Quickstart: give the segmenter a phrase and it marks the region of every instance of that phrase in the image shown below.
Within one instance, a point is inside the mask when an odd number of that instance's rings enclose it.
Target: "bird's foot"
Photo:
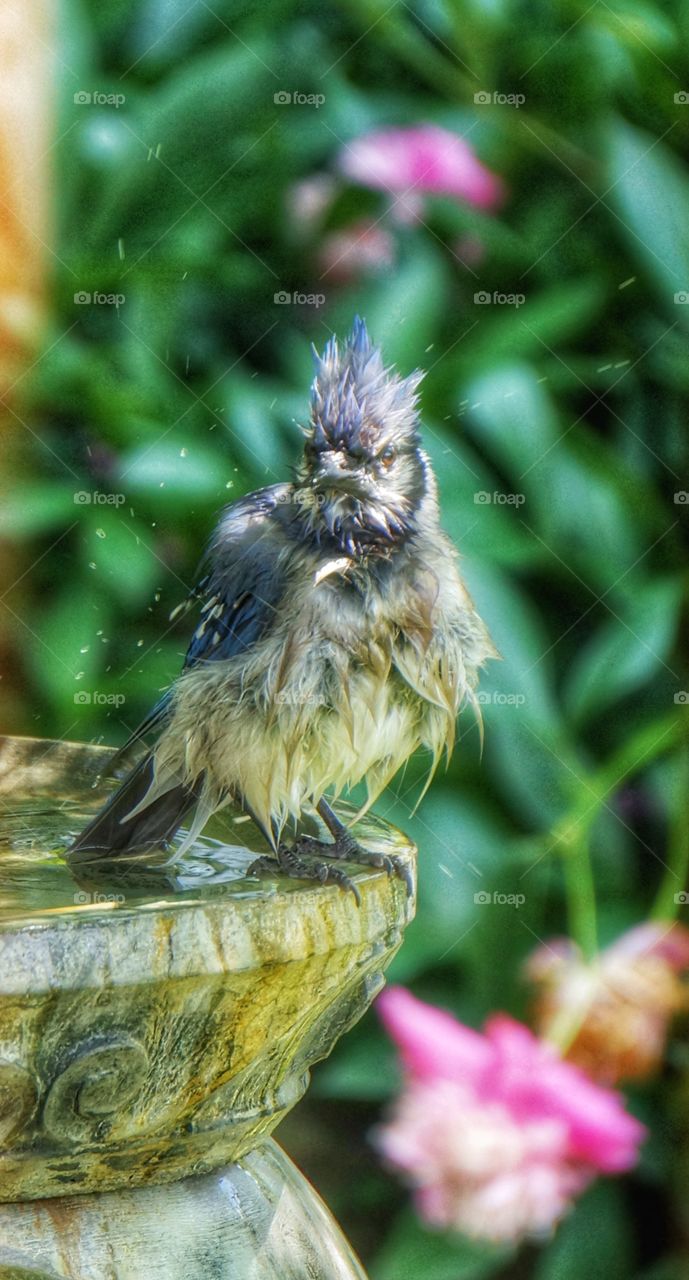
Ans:
[[[265,873],[275,876],[277,868],[291,878],[314,881],[323,884],[334,883],[352,893],[358,905],[362,904],[358,888],[348,875],[340,868],[324,861],[313,853],[322,854],[327,849],[332,849],[331,845],[326,846],[317,841],[312,842],[317,846],[316,850],[302,848],[303,841],[298,841],[292,846],[280,844],[277,851],[277,858],[266,856],[257,859],[248,867],[247,876],[259,876]]]
[[[294,848],[296,854],[317,855],[331,859],[349,861],[360,865],[383,870],[390,876],[395,875],[403,881],[406,887],[408,896],[412,895],[414,887],[412,875],[409,866],[402,858],[370,851],[361,846],[348,830],[337,835],[333,842],[324,842],[309,836],[300,837],[295,843]]]

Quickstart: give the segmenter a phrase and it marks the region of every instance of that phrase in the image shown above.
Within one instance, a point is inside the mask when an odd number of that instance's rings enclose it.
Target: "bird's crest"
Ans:
[[[403,379],[393,370],[384,366],[380,350],[371,343],[364,321],[357,316],[350,335],[341,348],[335,337],[329,339],[321,356],[315,349],[316,373],[311,389],[311,436],[316,447],[334,446],[348,450],[359,447],[367,450],[375,447],[378,439],[383,432],[399,440],[405,437],[414,445],[418,442],[417,390],[423,375],[420,370]]]

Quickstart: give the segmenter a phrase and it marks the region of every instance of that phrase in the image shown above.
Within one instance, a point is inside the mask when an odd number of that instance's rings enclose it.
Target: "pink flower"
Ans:
[[[358,138],[344,148],[339,157],[339,169],[354,182],[376,189],[382,189],[405,201],[411,196],[431,193],[450,196],[480,208],[492,210],[501,202],[504,188],[499,178],[482,165],[471,148],[462,137],[436,125],[424,124],[410,127],[380,130]]]
[[[534,951],[527,962],[526,973],[538,990],[534,1014],[540,1034],[556,1039],[560,1035],[568,1039],[567,1057],[596,1079],[611,1085],[622,1079],[647,1079],[661,1067],[671,1017],[689,1005],[689,991],[679,976],[689,969],[689,930],[678,924],[647,923],[627,931],[589,965],[584,961],[575,945],[567,939],[556,939]]]
[[[389,1122],[378,1131],[380,1151],[410,1180],[420,1214],[433,1225],[450,1227],[476,1238],[505,1241],[547,1234],[597,1173],[620,1173],[635,1165],[644,1127],[626,1112],[618,1095],[593,1083],[580,1070],[558,1058],[553,1048],[535,1037],[528,1029],[505,1015],[493,1015],[482,1034],[463,1026],[449,1014],[421,1002],[402,988],[391,988],[377,1002],[384,1025],[399,1048],[408,1079]]]

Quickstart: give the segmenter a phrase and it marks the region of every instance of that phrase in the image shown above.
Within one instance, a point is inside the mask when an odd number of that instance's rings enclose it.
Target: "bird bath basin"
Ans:
[[[268,1135],[308,1087],[309,1069],[363,1013],[383,982],[383,973],[400,943],[414,906],[401,880],[369,868],[352,871],[362,902],[338,888],[284,879],[246,878],[248,865],[267,849],[253,825],[228,809],[176,864],[155,857],[70,867],[62,856],[66,843],[103,800],[108,785],[98,782],[111,752],[84,744],[5,738],[0,741],[0,1276],[72,1276],[87,1280],[157,1275],[188,1280],[226,1274],[234,1279],[362,1277],[362,1272],[325,1208]],[[414,849],[396,829],[369,817],[356,830],[363,843],[414,862]]]

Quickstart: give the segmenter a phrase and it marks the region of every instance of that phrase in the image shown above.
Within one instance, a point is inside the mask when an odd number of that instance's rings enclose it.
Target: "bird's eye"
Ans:
[[[379,456],[382,463],[385,467],[389,467],[393,462],[396,456],[396,448],[392,445],[387,445],[382,451]]]

